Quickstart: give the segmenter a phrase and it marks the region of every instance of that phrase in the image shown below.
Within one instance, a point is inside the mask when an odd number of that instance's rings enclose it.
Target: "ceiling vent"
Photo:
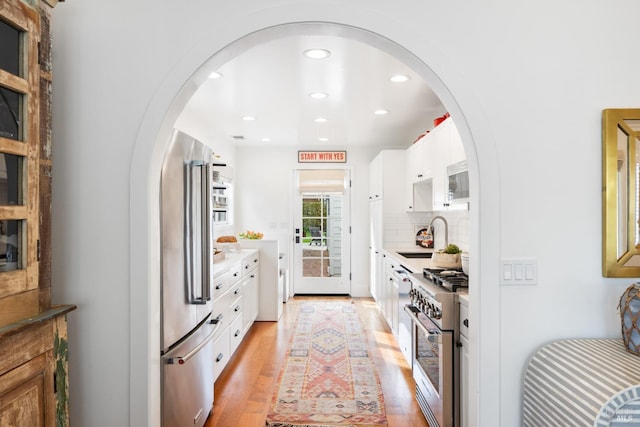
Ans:
[[[241,135],[235,135],[231,137],[236,141],[244,141],[245,137]]]

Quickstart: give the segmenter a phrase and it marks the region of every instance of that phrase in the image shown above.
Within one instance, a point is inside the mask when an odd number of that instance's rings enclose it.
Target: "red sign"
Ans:
[[[346,163],[346,151],[298,151],[298,163]]]

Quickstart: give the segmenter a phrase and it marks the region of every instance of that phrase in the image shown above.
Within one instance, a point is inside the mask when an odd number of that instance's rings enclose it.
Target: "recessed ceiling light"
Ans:
[[[214,71],[215,72],[210,73],[209,78],[212,79],[217,79],[222,77],[222,74],[218,72]]]
[[[382,109],[377,109],[379,110],[375,110],[374,113],[376,115],[386,115],[388,112],[388,110]]]
[[[409,78],[409,77],[405,75],[399,74],[400,75],[395,75],[390,78],[391,81],[394,82],[405,82],[410,79]]]
[[[309,97],[316,99],[323,99],[329,96],[327,95],[329,94],[322,92],[314,92],[308,95],[311,96]]]
[[[315,122],[320,123],[328,122],[327,121],[327,119],[323,117],[319,117],[315,119]]]
[[[331,52],[329,50],[323,49],[311,49],[304,51],[304,55],[309,58],[314,59],[324,59],[330,56]]]
[[[272,140],[269,138],[262,138],[262,142],[269,142]]]
[[[326,137],[319,137],[318,140],[322,142],[327,142],[329,139]]]
[[[256,120],[256,118],[252,116],[250,116],[246,115],[248,116],[244,116],[241,118],[245,121],[252,121]]]

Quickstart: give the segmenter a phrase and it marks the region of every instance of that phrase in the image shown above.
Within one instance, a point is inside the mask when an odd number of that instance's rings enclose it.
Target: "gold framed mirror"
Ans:
[[[606,277],[640,277],[640,126],[640,109],[604,109],[602,118],[603,146],[603,274]]]

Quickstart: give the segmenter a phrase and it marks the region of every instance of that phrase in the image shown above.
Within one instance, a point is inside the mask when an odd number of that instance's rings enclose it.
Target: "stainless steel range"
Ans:
[[[423,274],[412,274],[412,288],[410,292],[410,303],[403,308],[411,316],[413,328],[412,360],[413,376],[416,383],[416,398],[428,422],[431,427],[457,427],[459,423],[459,383],[459,353],[458,349],[459,335],[459,320],[457,291],[468,287],[468,277],[460,270],[424,269]]]

